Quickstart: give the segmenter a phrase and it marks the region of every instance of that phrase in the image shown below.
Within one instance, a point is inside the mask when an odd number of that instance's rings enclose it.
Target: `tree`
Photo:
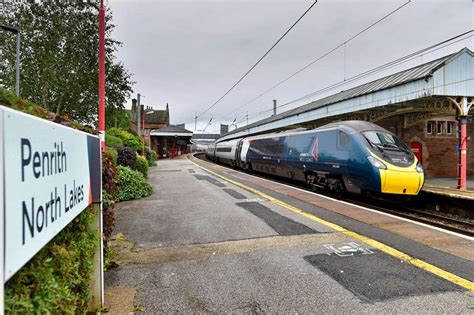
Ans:
[[[44,3],[24,2],[17,4],[11,4],[5,8],[5,13],[0,19],[1,24],[20,26],[21,32],[21,56],[20,95],[42,105],[51,111],[61,115],[67,115],[76,120],[86,123],[95,123],[97,116],[98,92],[98,5],[94,3],[82,2],[61,3],[56,1],[49,1]],[[121,43],[113,39],[111,35],[115,26],[112,22],[112,13],[108,9],[106,17],[106,111],[112,115],[123,116],[124,103],[131,93],[133,81],[130,74],[123,63],[117,61],[115,54]],[[5,61],[0,63],[0,85],[8,89],[14,88],[15,78],[15,37],[0,31],[0,60]],[[110,124],[114,124],[115,116],[108,118]]]

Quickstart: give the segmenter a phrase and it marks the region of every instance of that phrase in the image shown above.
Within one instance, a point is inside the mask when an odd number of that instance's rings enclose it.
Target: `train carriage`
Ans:
[[[305,182],[315,188],[323,188],[338,191],[346,190],[350,192],[367,194],[374,193],[388,194],[415,195],[421,190],[424,182],[424,175],[421,165],[408,147],[394,135],[388,131],[372,123],[361,121],[347,121],[326,125],[311,131],[276,133],[231,140],[217,144],[215,152],[216,160],[234,166]]]

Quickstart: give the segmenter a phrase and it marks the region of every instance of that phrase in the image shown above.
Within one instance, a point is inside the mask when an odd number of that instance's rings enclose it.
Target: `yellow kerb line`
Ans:
[[[460,277],[419,259],[413,257],[387,245],[354,232],[346,229],[338,225],[325,220],[318,217],[266,194],[236,181],[232,180],[214,172],[198,164],[186,157],[189,161],[207,172],[221,179],[270,201],[289,210],[333,229],[344,234],[367,244],[374,248],[386,253],[394,257],[447,280],[470,291],[474,292],[474,282],[468,280]]]

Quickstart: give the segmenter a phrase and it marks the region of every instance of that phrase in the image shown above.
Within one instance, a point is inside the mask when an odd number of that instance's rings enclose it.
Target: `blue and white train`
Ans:
[[[424,183],[424,172],[420,163],[408,147],[392,133],[372,123],[361,121],[347,121],[328,124],[313,130],[296,132],[292,131],[253,136],[219,142],[209,147],[206,152],[207,157],[211,160],[247,170],[265,173],[287,178],[296,181],[305,182],[313,188],[321,188],[336,191],[346,191],[359,194],[375,194],[418,195]]]

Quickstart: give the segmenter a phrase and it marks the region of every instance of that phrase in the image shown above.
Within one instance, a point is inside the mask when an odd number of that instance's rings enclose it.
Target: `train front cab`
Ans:
[[[385,163],[387,169],[378,169],[380,175],[381,183],[381,192],[385,194],[394,194],[413,195],[417,195],[421,189],[424,183],[424,176],[423,172],[417,172],[417,166],[418,162],[415,157],[413,164],[408,167],[399,167],[390,163]]]
[[[370,190],[384,194],[397,195],[417,195],[423,186],[424,182],[424,174],[423,169],[417,159],[409,149],[400,142],[398,144],[404,151],[391,151],[390,147],[383,149],[382,148],[370,147],[370,141],[364,139],[363,142],[368,143],[367,147],[366,157],[367,161],[364,168],[367,167],[367,175],[372,174],[374,175]]]

